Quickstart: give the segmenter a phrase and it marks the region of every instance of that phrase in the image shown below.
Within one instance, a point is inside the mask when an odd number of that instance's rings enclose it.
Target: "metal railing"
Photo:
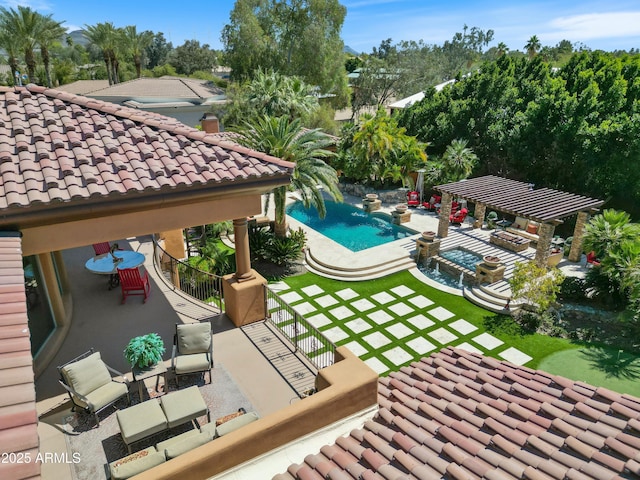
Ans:
[[[318,330],[305,319],[266,285],[265,287],[266,320],[291,342],[297,352],[301,354],[318,369],[332,365],[335,360],[335,344],[328,339]]]
[[[184,262],[175,258],[165,251],[154,238],[154,261],[171,284],[186,294],[202,302],[219,308],[221,312],[224,311],[224,306],[222,290],[222,277],[206,272],[199,270]]]

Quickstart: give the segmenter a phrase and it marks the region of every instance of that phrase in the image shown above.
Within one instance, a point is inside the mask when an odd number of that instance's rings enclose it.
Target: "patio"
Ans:
[[[145,264],[151,279],[151,293],[146,303],[137,297],[129,298],[124,306],[120,304],[121,289],[108,290],[106,278],[92,274],[83,268],[85,261],[94,255],[91,246],[65,250],[63,254],[70,278],[74,279],[71,286],[74,301],[71,327],[61,349],[36,381],[37,409],[39,420],[38,430],[41,452],[65,453],[67,448],[63,431],[63,419],[69,415],[71,405],[58,382],[56,366],[91,348],[100,351],[107,364],[122,372],[131,372],[122,352],[130,337],[156,331],[163,339],[167,350],[164,356],[166,365],[170,364],[171,347],[176,323],[211,319],[214,333],[214,359],[217,365],[222,365],[234,382],[262,417],[289,405],[298,398],[296,393],[243,332],[213,308],[192,303],[188,298],[173,290],[158,274],[152,264],[152,243],[150,237],[138,237],[117,242],[121,247],[143,253],[146,257]],[[42,463],[42,478],[59,479],[72,478],[69,465],[62,463]],[[147,387],[154,387],[155,377],[147,380]],[[138,390],[132,385],[132,391]]]

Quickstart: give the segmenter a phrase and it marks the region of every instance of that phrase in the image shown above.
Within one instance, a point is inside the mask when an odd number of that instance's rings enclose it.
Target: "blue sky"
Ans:
[[[462,0],[341,0],[348,10],[342,33],[345,44],[358,51],[369,52],[383,40],[390,37],[395,43],[401,40],[422,40],[429,44],[440,44],[449,39],[466,24],[483,29],[493,29],[495,33],[493,45],[503,41],[511,50],[521,50],[532,35],[537,35],[543,45],[553,46],[563,39],[582,43],[593,49],[607,50],[640,48],[640,0],[601,1],[579,0],[486,0],[482,1]],[[110,21],[118,27],[134,24],[141,30],[161,31],[176,47],[191,38],[217,49],[221,48],[220,31],[228,21],[234,0],[171,1],[167,0],[32,0],[28,1],[0,0],[0,5],[14,7],[19,4],[29,6],[44,14],[52,14],[56,20],[65,21],[65,26],[74,29],[101,22]]]

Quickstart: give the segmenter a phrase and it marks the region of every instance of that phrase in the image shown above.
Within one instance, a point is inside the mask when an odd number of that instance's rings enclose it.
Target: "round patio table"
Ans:
[[[118,269],[134,268],[143,264],[145,259],[144,254],[129,250],[115,250],[113,254],[109,253],[96,256],[88,260],[85,264],[85,268],[90,272],[101,275],[109,275],[109,290],[118,286],[119,282]]]

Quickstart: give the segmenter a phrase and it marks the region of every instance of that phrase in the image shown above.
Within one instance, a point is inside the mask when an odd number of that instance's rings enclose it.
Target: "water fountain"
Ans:
[[[462,289],[463,287],[464,274],[465,273],[461,272],[459,278],[458,286]]]
[[[440,263],[436,262],[435,271],[436,274],[439,274],[439,264]]]

